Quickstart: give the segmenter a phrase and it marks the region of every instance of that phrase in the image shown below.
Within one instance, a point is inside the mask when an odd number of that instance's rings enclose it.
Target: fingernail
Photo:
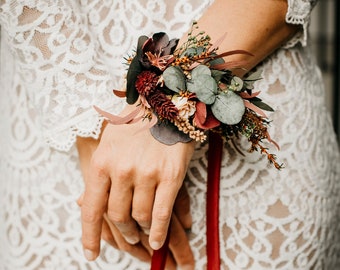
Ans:
[[[85,258],[89,261],[93,261],[95,259],[95,255],[91,250],[85,249],[84,252]]]
[[[153,250],[157,250],[161,248],[161,243],[159,242],[153,241],[155,242],[151,242],[150,245]]]
[[[140,240],[141,239],[137,236],[128,236],[130,237],[125,237],[125,239],[129,244],[133,245],[137,244]]]
[[[143,228],[143,232],[147,235],[151,234],[150,233],[150,229]]]

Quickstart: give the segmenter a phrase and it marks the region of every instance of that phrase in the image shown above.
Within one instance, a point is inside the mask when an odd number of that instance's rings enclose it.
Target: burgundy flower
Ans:
[[[152,66],[149,59],[150,55],[150,53],[153,55],[158,57],[164,59],[165,56],[171,55],[174,51],[178,43],[179,39],[173,39],[169,40],[169,38],[167,34],[163,32],[158,32],[160,33],[156,33],[151,37],[146,40],[142,48],[143,53],[142,54],[140,59],[139,60],[143,67],[147,68],[148,70]],[[149,58],[148,56],[147,54],[149,54]]]
[[[137,77],[136,83],[135,86],[139,94],[144,96],[146,97],[150,95],[156,89],[159,78],[158,77],[156,74],[150,71],[142,71]]]

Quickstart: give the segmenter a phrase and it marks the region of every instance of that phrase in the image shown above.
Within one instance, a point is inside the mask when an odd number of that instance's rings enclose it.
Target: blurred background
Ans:
[[[333,118],[334,126],[338,136],[338,141],[340,141],[340,97],[339,93],[340,87],[340,70],[339,66],[340,62],[339,44],[340,30],[340,0],[320,0],[312,13],[312,20],[310,30],[310,34],[312,45],[320,67],[324,76],[326,91],[327,103]]]

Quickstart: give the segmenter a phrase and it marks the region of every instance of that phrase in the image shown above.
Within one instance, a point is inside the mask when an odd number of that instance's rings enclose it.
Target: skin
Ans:
[[[149,233],[148,241],[151,248],[156,249],[160,248],[164,242],[172,214],[173,207],[194,150],[194,143],[185,144],[181,143],[171,146],[167,146],[160,143],[153,138],[148,130],[140,131],[145,123],[140,122],[134,124],[114,126],[109,124],[103,132],[98,145],[88,159],[84,196],[81,209],[82,215],[83,245],[86,257],[90,260],[94,260],[98,256],[100,249],[100,241],[104,220],[104,212],[108,221],[115,226],[114,238],[116,242],[118,231],[126,242],[132,245],[142,240],[139,228]],[[212,42],[227,32],[227,36],[219,47],[219,52],[241,49],[251,52],[254,56],[242,55],[236,55],[225,60],[246,60],[245,69],[249,70],[254,67],[296,33],[299,27],[286,24],[285,17],[287,6],[286,0],[216,0],[198,22],[199,27],[211,36]],[[172,252],[179,254],[182,247],[187,246],[187,241],[180,237],[183,227],[171,235],[182,244],[174,246]],[[84,148],[92,148],[88,144],[86,138],[79,139],[80,157]],[[136,107],[128,105],[122,114],[124,115]],[[193,267],[194,263],[191,258],[184,263]],[[183,265],[184,258],[177,259],[176,264]],[[245,70],[237,70],[238,75],[244,76]],[[187,257],[193,257],[191,253]]]
[[[174,204],[174,212],[172,215],[171,229],[172,233],[170,238],[169,247],[170,251],[166,264],[166,269],[176,269],[176,265],[180,265],[182,269],[191,269],[194,264],[193,255],[189,245],[185,230],[190,229],[192,222],[190,211],[190,199],[184,185],[182,185],[179,191]],[[111,222],[106,211],[103,215],[101,231],[101,238],[111,245],[113,247],[129,253],[142,261],[147,262],[151,262],[152,249],[149,244],[148,240],[149,228],[144,232],[139,229],[138,232],[138,243],[128,242],[115,224]],[[79,138],[77,140],[77,145],[80,161],[80,165],[85,183],[86,185],[90,176],[91,158],[98,147],[101,137],[97,140],[90,138]],[[82,194],[78,201],[79,206],[83,208],[84,194]],[[92,252],[85,251],[85,254],[91,261],[93,254]],[[106,123],[103,124],[103,132],[106,127]]]

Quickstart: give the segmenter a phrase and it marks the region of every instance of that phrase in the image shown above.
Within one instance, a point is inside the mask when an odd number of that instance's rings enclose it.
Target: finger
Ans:
[[[141,231],[140,234],[140,242],[146,250],[147,250],[150,255],[150,257],[153,253],[153,249],[150,247],[149,242],[149,235],[148,235]]]
[[[184,229],[175,214],[172,216],[171,227],[171,231],[169,244],[169,248],[171,251],[175,261],[180,268],[181,269],[194,269],[194,258],[189,242],[188,238]]]
[[[89,177],[86,182],[84,196],[81,208],[82,232],[82,240],[84,251],[85,257],[90,261],[95,259],[99,255],[101,234],[103,219],[103,215],[106,210],[108,196],[108,192],[110,185],[110,180],[107,174],[105,173],[104,166],[102,166],[98,163],[92,163],[91,168],[89,171]]]
[[[118,249],[118,246],[115,240],[108,224],[106,220],[104,218],[104,220],[102,228],[102,239],[110,245],[115,248]]]
[[[172,182],[166,181],[162,181],[157,188],[155,198],[154,205],[152,213],[152,222],[150,231],[149,242],[151,247],[155,250],[157,250],[164,244],[166,237],[170,220],[172,214],[174,202],[175,198],[176,198],[179,187],[177,188],[173,186]]]
[[[109,200],[108,205],[108,209],[107,213],[109,219],[121,233],[124,237],[127,242],[131,244],[135,244],[140,241],[139,236],[138,228],[136,223],[131,216],[131,210],[132,196],[133,194],[131,185],[126,181],[122,181],[125,179],[120,179],[120,181],[112,181]]]
[[[174,206],[174,212],[184,229],[190,229],[192,225],[192,218],[190,210],[190,198],[186,187],[184,183],[183,183],[178,193]]]
[[[134,190],[132,206],[132,216],[134,220],[138,223],[144,233],[149,234],[150,232],[152,214],[153,202],[154,204],[155,189],[154,185],[150,182],[146,182],[146,184],[144,180],[144,183],[139,184],[137,183]]]
[[[175,261],[170,251],[169,251],[166,259],[165,268],[167,270],[176,270],[177,268],[176,262]]]
[[[126,252],[137,258],[142,261],[146,262],[150,262],[151,260],[151,256],[147,249],[140,243],[133,245],[129,244],[125,239],[120,232],[113,223],[112,224],[105,213],[104,217],[117,244],[119,250]]]

